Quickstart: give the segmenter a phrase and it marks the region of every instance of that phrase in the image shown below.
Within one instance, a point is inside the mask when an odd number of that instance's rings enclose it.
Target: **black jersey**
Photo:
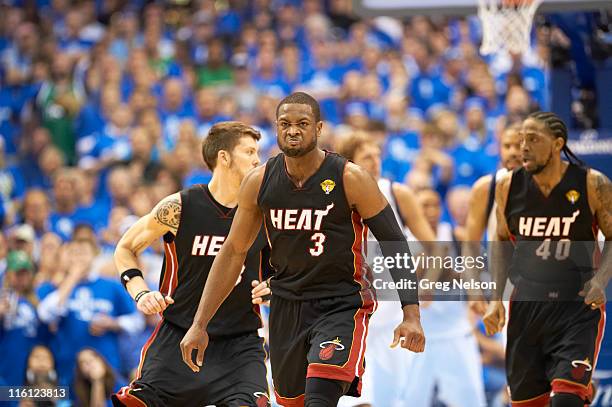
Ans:
[[[319,169],[299,189],[290,178],[286,169],[284,154],[279,154],[267,162],[264,176],[258,197],[258,203],[264,215],[264,223],[271,251],[271,264],[275,271],[275,277],[271,282],[273,294],[289,300],[305,300],[365,294],[371,297],[369,278],[363,252],[363,243],[367,236],[367,228],[359,214],[350,207],[345,194],[343,175],[347,160],[334,153],[327,153]]]
[[[522,168],[513,172],[505,213],[507,224],[515,245],[510,271],[510,275],[517,279],[552,286],[558,285],[574,287],[569,291],[575,292],[591,274],[596,235],[594,218],[589,205],[587,193],[587,170],[574,164],[569,164],[561,180],[553,189],[548,197],[544,196],[532,176]]]
[[[227,208],[216,201],[210,192],[207,185],[197,185],[180,192],[181,200],[181,218],[176,237],[169,233],[164,236],[165,258],[160,281],[160,292],[171,295],[175,302],[166,309],[163,314],[164,319],[185,329],[190,327],[198,307],[205,283],[214,260],[228,234],[236,208]],[[251,303],[251,280],[259,279],[260,267],[265,263],[262,259],[264,255],[263,251],[266,246],[265,237],[262,231],[248,253],[243,270],[233,290],[208,325],[208,332],[211,337],[222,337],[238,335],[256,330],[262,326],[258,306]]]

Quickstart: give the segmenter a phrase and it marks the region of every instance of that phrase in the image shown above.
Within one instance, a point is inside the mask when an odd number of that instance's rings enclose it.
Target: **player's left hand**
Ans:
[[[251,284],[253,288],[252,291],[252,304],[260,304],[269,305],[270,301],[269,302],[269,297],[271,294],[271,290],[269,286],[269,280],[265,280],[261,282],[257,280],[252,280]]]
[[[203,364],[204,354],[209,342],[209,338],[206,330],[193,325],[192,325],[183,338],[180,343],[180,347],[184,363],[188,365],[193,372],[199,372],[200,368]],[[193,362],[193,351],[197,349],[196,363]]]
[[[416,316],[408,318],[404,317],[404,320],[395,328],[393,341],[390,347],[395,348],[401,341],[401,347],[414,352],[417,353],[423,352],[425,347],[425,337],[418,314]]]
[[[585,304],[590,306],[593,310],[605,304],[607,299],[606,300],[605,286],[597,277],[597,275],[590,280],[586,282],[583,288],[579,293],[580,296],[584,297]]]

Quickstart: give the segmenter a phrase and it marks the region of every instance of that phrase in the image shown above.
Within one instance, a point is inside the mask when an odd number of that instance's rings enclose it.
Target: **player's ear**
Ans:
[[[318,121],[316,124],[316,135],[318,138],[321,134],[323,123],[323,121]]]
[[[230,156],[229,152],[228,152],[224,150],[220,150],[218,153],[217,160],[217,165],[221,164],[222,165],[226,167],[229,167],[231,159]]]
[[[553,143],[555,151],[560,152],[565,144],[565,140],[563,138],[559,137],[557,137],[554,141]]]

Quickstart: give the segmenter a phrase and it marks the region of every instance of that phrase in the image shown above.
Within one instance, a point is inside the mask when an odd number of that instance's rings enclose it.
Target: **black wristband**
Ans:
[[[136,294],[135,298],[134,296],[134,300],[137,304],[138,303],[139,299],[146,294],[152,291],[148,290],[143,290]]]
[[[144,278],[143,274],[140,270],[136,268],[132,268],[127,270],[122,273],[120,278],[122,285],[123,283],[124,288],[127,288],[126,285],[131,279],[138,276]]]

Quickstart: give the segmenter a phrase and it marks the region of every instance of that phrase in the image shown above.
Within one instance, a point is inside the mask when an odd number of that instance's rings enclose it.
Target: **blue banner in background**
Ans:
[[[610,178],[612,178],[612,130],[587,130],[580,132],[571,132],[568,144],[570,148],[577,156],[591,167],[596,169],[604,173]]]

